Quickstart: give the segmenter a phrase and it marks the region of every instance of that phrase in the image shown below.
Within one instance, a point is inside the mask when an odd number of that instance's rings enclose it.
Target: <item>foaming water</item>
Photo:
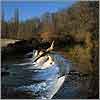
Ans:
[[[8,88],[11,87],[15,90],[13,91],[29,93],[30,92],[32,96],[32,98],[40,99],[45,98],[52,98],[53,96],[59,89],[62,85],[65,79],[65,76],[67,72],[68,74],[70,67],[70,65],[67,60],[66,60],[61,56],[57,54],[50,54],[50,55],[53,59],[55,63],[51,66],[47,68],[43,69],[39,69],[39,68],[43,67],[41,66],[40,65],[38,69],[33,65],[32,53],[29,53],[24,56],[23,60],[22,60],[18,63],[17,64],[15,63],[14,62],[9,65],[8,64],[8,69],[10,73],[8,76],[3,76],[2,81],[2,85]]]

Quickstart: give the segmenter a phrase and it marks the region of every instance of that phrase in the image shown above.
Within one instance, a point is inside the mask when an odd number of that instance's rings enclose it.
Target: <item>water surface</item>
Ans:
[[[51,67],[44,70],[34,70],[32,62],[32,53],[29,53],[25,55],[20,57],[20,56],[9,57],[11,58],[9,59],[8,60],[9,56],[2,64],[2,67],[8,69],[6,70],[10,72],[10,74],[2,76],[2,97],[5,98],[41,98],[50,98],[51,96],[54,92],[57,87],[56,86],[58,79],[63,76],[66,76],[66,79],[64,83],[54,96],[52,98],[60,99],[75,98],[85,98],[87,97],[86,93],[86,89],[84,89],[84,92],[82,88],[84,86],[88,87],[87,81],[77,80],[69,80],[67,75],[70,70],[71,64],[69,60],[64,59],[64,57],[56,53],[49,54],[54,58],[55,63],[56,64]],[[14,94],[13,93],[12,95],[12,91],[15,91],[13,92]],[[9,90],[13,90],[11,91]]]

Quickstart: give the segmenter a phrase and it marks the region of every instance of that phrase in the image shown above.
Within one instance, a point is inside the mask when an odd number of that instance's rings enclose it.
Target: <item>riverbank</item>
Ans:
[[[0,39],[0,43],[1,43],[0,47],[5,47],[9,44],[12,43],[13,44],[18,41],[20,41],[20,40],[8,39]]]

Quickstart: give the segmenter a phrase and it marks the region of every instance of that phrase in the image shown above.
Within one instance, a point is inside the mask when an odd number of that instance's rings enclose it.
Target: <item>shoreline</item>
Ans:
[[[5,47],[9,44],[12,43],[13,44],[18,41],[20,41],[20,40],[8,39],[2,39],[1,37],[0,41],[1,45],[0,44],[0,48]]]

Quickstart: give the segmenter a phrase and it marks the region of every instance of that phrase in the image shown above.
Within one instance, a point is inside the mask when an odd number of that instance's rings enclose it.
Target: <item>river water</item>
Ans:
[[[40,70],[41,69],[34,69],[34,67],[32,63],[32,53],[29,53],[25,55],[20,57],[21,56],[15,56],[9,57],[3,61],[2,66],[1,66],[4,71],[5,69],[7,73],[3,74],[1,78],[2,79],[1,83],[2,87],[2,98],[16,98],[14,99],[20,98],[27,99],[25,98],[42,99],[47,98],[62,99],[66,99],[71,98],[69,99],[76,98],[87,98],[88,91],[89,85],[89,81],[91,80],[79,80],[81,79],[75,80],[78,78],[72,79],[69,77],[68,76],[69,71],[72,66],[70,61],[63,58],[64,57],[56,53],[49,54],[51,55],[54,60],[55,64],[53,65],[49,68]],[[64,82],[61,80],[65,80]],[[73,77],[72,75],[71,77]],[[64,77],[66,78],[63,78]]]

